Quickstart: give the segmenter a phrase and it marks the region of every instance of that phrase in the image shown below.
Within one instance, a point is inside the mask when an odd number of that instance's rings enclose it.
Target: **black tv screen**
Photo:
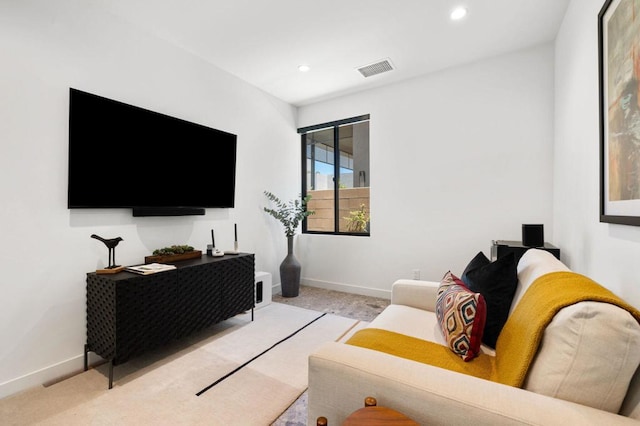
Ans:
[[[230,208],[235,204],[236,135],[71,88],[70,92],[69,127],[68,208],[146,208],[154,212],[199,209],[204,213],[204,208]]]

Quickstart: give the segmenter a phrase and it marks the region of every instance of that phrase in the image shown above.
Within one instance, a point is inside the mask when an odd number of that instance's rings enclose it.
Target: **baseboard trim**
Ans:
[[[306,278],[301,278],[301,284],[304,285],[348,293],[380,298],[391,300],[391,290],[384,290],[348,284],[317,280]]]
[[[84,358],[83,354],[58,363],[7,381],[0,384],[0,399],[38,386],[46,386],[79,373],[83,371]]]
[[[282,289],[281,288],[281,284],[279,283],[272,285],[272,295],[281,294]]]

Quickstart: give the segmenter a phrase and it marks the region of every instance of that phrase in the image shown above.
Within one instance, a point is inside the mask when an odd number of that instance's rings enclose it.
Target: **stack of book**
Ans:
[[[155,263],[150,263],[152,264],[147,264],[131,266],[125,267],[126,271],[142,275],[147,275],[161,272],[176,269],[175,265]]]

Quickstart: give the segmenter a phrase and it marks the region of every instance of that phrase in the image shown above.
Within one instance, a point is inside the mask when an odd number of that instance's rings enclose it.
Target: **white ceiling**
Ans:
[[[267,0],[94,0],[97,5],[112,14],[188,51],[287,102],[298,106],[352,92],[399,81],[454,66],[552,41],[556,35],[570,0]],[[355,68],[388,58],[396,68],[392,71],[365,79]],[[449,19],[450,11],[457,5],[467,6],[469,13],[465,19],[455,22]],[[308,64],[312,69],[305,73],[298,72],[299,64]]]

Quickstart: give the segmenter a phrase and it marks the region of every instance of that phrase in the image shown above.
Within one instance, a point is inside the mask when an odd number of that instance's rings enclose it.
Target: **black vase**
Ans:
[[[293,254],[293,236],[287,236],[288,248],[288,253],[280,266],[281,288],[282,297],[298,297],[300,284],[301,266]]]

